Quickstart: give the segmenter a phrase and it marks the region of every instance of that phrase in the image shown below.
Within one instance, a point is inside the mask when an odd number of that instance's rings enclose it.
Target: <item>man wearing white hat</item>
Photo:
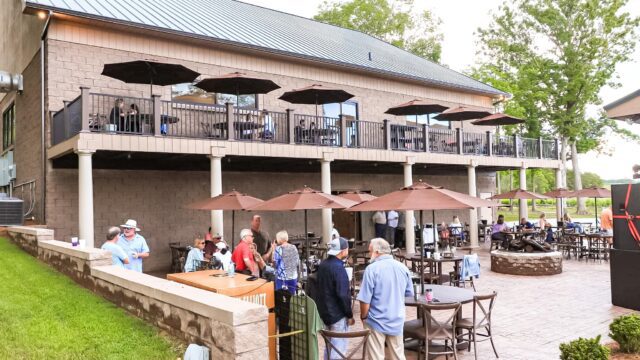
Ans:
[[[133,271],[142,272],[142,259],[149,257],[149,248],[144,237],[136,233],[136,232],[141,230],[137,226],[137,222],[132,219],[128,219],[125,224],[121,225],[123,232],[120,236],[117,244],[124,249],[130,258],[130,263],[125,265],[125,268]]]

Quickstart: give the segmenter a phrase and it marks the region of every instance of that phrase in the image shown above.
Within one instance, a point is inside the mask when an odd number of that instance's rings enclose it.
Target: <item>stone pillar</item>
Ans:
[[[557,200],[556,198],[556,220],[558,221],[562,219],[564,206],[564,199],[562,199],[558,198]],[[556,188],[563,188],[562,169],[560,167],[556,169]]]
[[[79,239],[84,239],[88,248],[94,247],[94,218],[93,195],[92,162],[92,154],[96,151],[92,150],[74,150],[78,157],[78,178],[79,204],[78,202]]]
[[[519,218],[528,218],[528,214],[527,201],[526,199],[520,199],[519,202]],[[520,189],[525,190],[526,190],[526,168],[523,164],[520,170]]]
[[[327,194],[331,194],[331,174],[330,163],[334,160],[333,153],[329,152],[325,152],[322,159],[320,160],[321,166],[321,191]],[[322,209],[322,240],[324,244],[328,243],[331,239],[332,227],[332,209]]]
[[[213,197],[222,194],[222,174],[221,167],[222,159],[225,155],[222,148],[212,147],[211,151],[211,155],[209,155],[210,163],[210,195]],[[224,232],[223,217],[223,210],[211,210],[211,222],[212,232],[223,234]],[[234,239],[235,234],[231,234],[231,240]]]
[[[478,209],[470,209],[469,212],[469,237],[470,237],[469,241],[471,246],[478,246]],[[468,172],[468,187],[469,195],[473,196],[477,196],[476,171],[477,162],[472,160],[467,168]]]
[[[413,210],[409,211],[405,211],[405,247],[408,252],[413,252],[415,248],[415,234],[414,230],[415,224],[414,211]],[[409,186],[413,184],[412,171],[412,166],[415,162],[415,157],[407,157],[406,161],[403,165],[404,175],[404,186]]]

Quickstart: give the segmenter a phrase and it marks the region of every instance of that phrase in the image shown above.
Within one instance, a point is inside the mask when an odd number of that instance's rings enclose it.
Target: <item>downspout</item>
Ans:
[[[47,165],[45,152],[46,152],[45,124],[46,120],[45,105],[45,43],[52,14],[52,11],[48,10],[46,20],[41,34],[40,47],[41,59],[40,57],[41,64],[40,68],[41,74],[41,149],[42,177],[42,194],[41,198],[42,208],[42,222],[46,224],[46,169]]]

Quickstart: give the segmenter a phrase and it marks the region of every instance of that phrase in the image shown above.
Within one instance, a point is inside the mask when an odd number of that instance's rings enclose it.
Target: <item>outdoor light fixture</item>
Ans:
[[[41,11],[37,13],[37,17],[42,20],[43,20],[47,17],[47,13],[43,11]]]

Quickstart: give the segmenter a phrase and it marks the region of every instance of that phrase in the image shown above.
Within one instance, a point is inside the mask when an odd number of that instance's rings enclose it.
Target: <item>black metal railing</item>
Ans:
[[[234,140],[282,143],[286,143],[289,141],[288,136],[288,123],[287,114],[282,112],[276,112],[263,110],[243,109],[238,109],[234,111]]]
[[[380,122],[374,122],[358,120],[346,120],[346,146],[348,147],[374,149],[385,149],[384,132],[384,123]]]
[[[544,159],[559,159],[559,151],[556,140],[547,140],[543,139],[542,142],[542,151],[541,151],[543,160]]]
[[[294,142],[297,144],[305,144],[321,146],[341,146],[340,135],[340,120],[336,118],[310,115],[294,114]]]
[[[96,132],[125,133],[134,134],[142,134],[149,135],[153,134],[154,118],[153,100],[148,98],[141,98],[91,93],[89,105],[89,130]]]
[[[515,144],[513,136],[509,136],[495,135],[494,133],[493,137],[492,146],[493,146],[492,153],[493,156],[506,157],[516,157]]]
[[[525,158],[538,158],[540,154],[540,146],[539,139],[525,138],[521,138],[521,147],[519,148],[520,152],[520,157]]]
[[[413,126],[400,125],[390,124],[390,131],[391,149],[395,150],[414,151],[424,151],[424,134],[422,126],[417,127]]]
[[[160,134],[170,136],[196,138],[223,139],[227,139],[228,135],[226,131],[226,107],[222,105],[212,105],[187,103],[168,101],[161,101],[160,109],[161,113],[160,120]]]
[[[428,140],[429,151],[436,153],[449,153],[453,154],[458,152],[457,138],[455,130],[444,129],[438,128],[429,128],[428,131],[429,137],[428,135],[429,142]]]
[[[482,155],[486,156],[489,155],[488,142],[486,133],[478,133],[462,132],[462,137],[463,145],[462,143],[463,154]]]
[[[65,107],[52,115],[51,132],[51,145],[55,145],[64,141],[74,136],[80,132],[82,127],[82,112],[81,95],[64,105]]]

